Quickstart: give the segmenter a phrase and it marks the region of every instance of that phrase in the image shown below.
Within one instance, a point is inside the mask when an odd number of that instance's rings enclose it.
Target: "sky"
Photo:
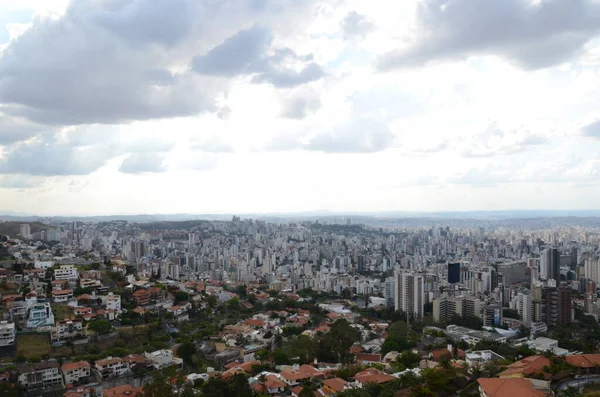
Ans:
[[[91,0],[0,0],[0,212],[20,212],[42,215],[88,215],[157,213],[241,213],[317,211],[457,211],[527,209],[597,209],[600,191],[600,0]]]

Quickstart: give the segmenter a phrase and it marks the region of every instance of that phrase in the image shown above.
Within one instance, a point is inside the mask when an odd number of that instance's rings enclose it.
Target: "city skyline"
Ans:
[[[124,1],[0,0],[0,213],[77,216],[119,214],[259,214],[311,212],[325,210],[341,213],[407,211],[574,210],[595,209],[600,192],[600,112],[600,3],[590,0],[478,2],[471,0],[416,0],[376,4],[355,0],[317,1],[232,0],[220,2],[149,0]]]

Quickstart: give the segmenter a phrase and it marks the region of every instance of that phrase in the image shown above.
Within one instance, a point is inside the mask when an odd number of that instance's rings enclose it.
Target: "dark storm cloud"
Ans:
[[[419,4],[417,14],[418,38],[410,47],[392,51],[380,57],[376,66],[381,70],[385,70],[422,65],[432,61],[462,59],[474,55],[497,55],[507,59],[525,69],[537,69],[552,66],[569,60],[578,54],[586,43],[600,31],[600,3],[594,0],[544,0],[536,4],[528,0],[483,1],[479,0],[425,0]]]

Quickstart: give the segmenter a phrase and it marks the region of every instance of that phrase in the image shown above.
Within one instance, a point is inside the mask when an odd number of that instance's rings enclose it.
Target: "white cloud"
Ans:
[[[476,0],[447,0],[441,11],[441,0],[405,1],[382,4],[357,0],[226,0],[215,2],[140,0],[102,2],[79,0],[70,3],[22,0],[23,14],[1,13],[18,35],[0,48],[0,195],[7,210],[46,213],[232,212],[316,210],[454,210],[520,208],[590,208],[598,205],[592,200],[600,194],[598,112],[600,97],[600,40],[595,3],[584,0],[546,0],[534,9],[521,0],[484,4],[477,16],[470,12]],[[514,29],[498,29],[510,21]],[[542,16],[552,17],[547,24],[540,23]],[[377,60],[386,73],[374,68]],[[132,200],[119,200],[117,196],[126,195]],[[0,12],[8,5],[0,0]]]

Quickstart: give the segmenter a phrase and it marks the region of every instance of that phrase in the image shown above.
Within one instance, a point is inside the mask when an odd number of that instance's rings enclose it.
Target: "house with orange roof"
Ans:
[[[360,388],[364,387],[365,384],[372,383],[381,384],[389,382],[396,379],[395,377],[387,374],[381,371],[374,368],[369,368],[365,370],[358,373],[354,376],[355,384]]]
[[[381,362],[382,358],[381,354],[358,353],[357,353],[355,356],[356,363],[359,364],[365,365],[379,363]]]
[[[274,374],[268,374],[264,376],[264,381],[260,379],[251,385],[252,389],[258,393],[278,394],[284,392],[287,385]]]
[[[91,375],[91,364],[86,361],[78,361],[76,362],[67,363],[62,365],[61,369],[65,383],[66,384],[76,384],[87,378]]]
[[[600,370],[600,354],[583,354],[579,355],[570,355],[565,357],[565,361],[569,364],[582,370],[584,370],[588,373],[593,373],[597,374]]]
[[[69,289],[61,289],[59,290],[54,290],[51,292],[54,304],[55,303],[64,303],[68,302],[72,297],[73,299],[73,290]]]
[[[544,373],[543,367],[552,365],[551,364],[550,360],[544,356],[539,355],[524,358],[509,365],[508,365],[507,369],[499,374],[499,378],[523,378],[530,377],[534,374],[539,373]],[[550,374],[545,374],[547,378],[550,377]]]
[[[103,397],[140,397],[144,394],[141,386],[136,388],[128,384],[112,388],[106,389],[103,392]]]
[[[338,393],[346,389],[348,384],[349,383],[340,378],[336,377],[337,378],[333,378],[327,379],[322,382],[323,384],[322,389],[330,394]]]
[[[546,394],[541,390],[537,390],[532,382],[526,379],[520,378],[480,378],[478,380],[480,396],[483,397],[545,397]]]

